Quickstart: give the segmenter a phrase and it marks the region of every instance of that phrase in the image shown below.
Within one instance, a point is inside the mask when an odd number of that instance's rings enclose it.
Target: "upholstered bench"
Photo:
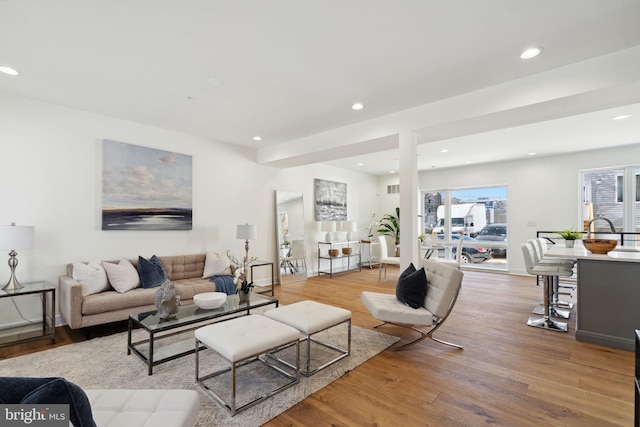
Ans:
[[[131,427],[191,427],[195,425],[199,407],[199,396],[196,390],[145,390],[113,389],[111,390],[85,390],[91,405],[97,427],[120,427],[124,426]]]
[[[305,376],[309,376],[341,359],[350,355],[351,345],[351,311],[318,302],[306,300],[267,311],[264,316],[293,327],[300,331],[304,336],[302,340],[306,342],[306,349],[304,367],[300,370]],[[313,335],[339,325],[343,323],[347,323],[347,339],[346,348],[341,348],[313,338]],[[313,342],[336,351],[338,356],[321,365],[314,368],[311,367],[311,342]],[[283,359],[279,361],[286,363]]]
[[[299,334],[297,329],[260,315],[248,315],[202,327],[195,330],[195,362],[196,382],[202,387],[204,392],[228,410],[232,416],[238,412],[258,403],[279,392],[299,382],[299,375],[300,371],[299,360],[300,355]],[[251,362],[261,362],[266,366],[285,377],[286,382],[277,384],[274,388],[263,393],[257,393],[252,400],[239,404],[236,400],[238,394],[237,373],[238,368]],[[230,368],[221,369],[200,377],[200,349],[201,345],[215,352],[230,364]],[[280,367],[271,364],[272,360],[266,356],[260,359],[260,356],[294,345],[297,362],[293,367],[293,372],[288,372]],[[228,401],[206,383],[206,380],[230,372],[230,397]]]

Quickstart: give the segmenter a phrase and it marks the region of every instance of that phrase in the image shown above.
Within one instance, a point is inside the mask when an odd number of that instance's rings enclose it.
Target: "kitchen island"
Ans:
[[[640,251],[632,249],[620,248],[606,254],[592,254],[580,245],[574,248],[554,247],[545,252],[545,256],[575,259],[577,263],[577,280],[576,331],[575,335],[577,340],[630,350],[635,349],[635,330],[640,328]]]

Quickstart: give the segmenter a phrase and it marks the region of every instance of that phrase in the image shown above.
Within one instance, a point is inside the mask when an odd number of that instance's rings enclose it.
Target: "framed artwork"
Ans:
[[[319,179],[314,179],[315,195],[315,201],[316,221],[347,221],[347,184],[338,182]]]
[[[102,230],[192,230],[192,156],[108,140],[103,140],[102,203]]]

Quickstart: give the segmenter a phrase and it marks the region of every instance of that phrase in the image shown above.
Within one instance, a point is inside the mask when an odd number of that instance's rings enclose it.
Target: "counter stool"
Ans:
[[[521,247],[524,256],[525,266],[528,273],[532,275],[538,275],[544,278],[544,289],[543,293],[544,299],[543,305],[544,309],[543,317],[538,319],[529,317],[527,324],[531,326],[558,331],[568,332],[567,323],[554,321],[550,317],[552,307],[551,300],[551,294],[554,278],[555,276],[569,277],[573,275],[573,271],[557,265],[534,265],[535,254],[534,256],[535,249],[531,243],[523,243]]]
[[[301,371],[305,376],[309,376],[341,359],[350,355],[351,345],[351,312],[348,310],[312,301],[307,300],[266,311],[264,316],[295,328],[305,336],[301,339],[306,342],[306,351],[304,355],[305,359]],[[341,324],[347,323],[347,337],[346,350],[311,337],[311,336]],[[338,352],[338,356],[315,368],[311,368],[312,351],[311,353],[311,342]],[[278,359],[281,363],[290,364],[284,360]]]
[[[538,257],[543,263],[553,263],[553,262],[573,268],[576,264],[576,260],[567,258],[549,258],[544,255],[549,250],[546,239],[542,238],[537,238],[532,240]],[[560,300],[559,295],[572,295],[571,292],[576,290],[576,284],[561,284],[559,278],[554,282],[553,293],[553,304],[556,306],[562,306],[570,309],[573,308],[573,303]],[[570,291],[561,291],[561,289],[567,289]]]
[[[230,412],[232,416],[238,412],[256,404],[299,382],[299,362],[300,356],[299,333],[297,329],[260,315],[247,315],[195,329],[195,370],[196,382],[207,395],[211,397]],[[253,389],[250,394],[259,396],[248,402],[238,405],[236,401],[237,393],[237,369],[243,366],[253,362],[260,362],[284,377],[287,382],[263,393],[257,393]],[[231,365],[230,366],[200,377],[200,353],[201,344],[213,351]],[[291,346],[295,346],[295,363],[291,365],[294,373],[288,372],[274,364],[270,364],[268,357],[259,358],[261,355]],[[206,384],[205,380],[230,372],[230,391],[231,397],[228,401]],[[252,382],[248,387],[255,387]],[[255,371],[251,375],[258,375]]]
[[[575,263],[573,260],[557,258],[555,259],[545,258],[543,255],[543,245],[540,239],[529,239],[526,243],[533,248],[533,263],[537,266],[557,266],[562,268],[571,270]],[[550,315],[556,317],[568,319],[570,316],[570,312],[566,310],[561,310],[557,307],[573,308],[573,303],[559,300],[559,276],[553,276],[551,281],[550,290]],[[536,307],[533,311],[534,314],[544,314],[545,307]]]

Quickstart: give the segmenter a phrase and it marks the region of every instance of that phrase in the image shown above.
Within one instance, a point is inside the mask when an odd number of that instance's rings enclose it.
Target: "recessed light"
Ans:
[[[440,152],[442,153],[446,153],[450,150],[446,149],[441,149]]]
[[[394,170],[390,170],[389,173],[389,174],[393,174],[396,172]]]
[[[360,110],[364,108],[364,105],[361,103],[354,103],[351,108],[354,110]]]
[[[630,115],[624,114],[623,115],[619,115],[612,118],[611,120],[622,120],[630,117]]]
[[[255,141],[261,141],[262,139],[262,137],[260,136],[254,136],[253,139]]]
[[[469,160],[465,162],[465,164],[469,164],[473,163]]]
[[[10,67],[6,66],[0,66],[0,72],[1,72],[8,75],[15,76],[19,75],[19,72],[16,70]]]
[[[538,153],[532,152],[528,153],[528,156],[534,156]]]
[[[542,52],[542,48],[538,47],[533,47],[527,49],[521,53],[520,58],[523,59],[531,59],[537,56]]]
[[[364,163],[360,162],[361,163],[357,163],[357,166],[364,166]]]

